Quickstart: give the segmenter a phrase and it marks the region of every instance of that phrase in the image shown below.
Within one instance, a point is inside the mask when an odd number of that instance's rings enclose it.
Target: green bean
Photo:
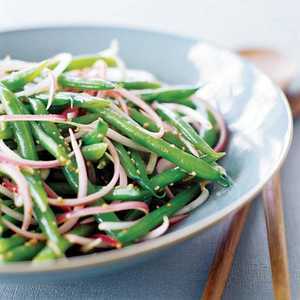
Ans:
[[[95,144],[101,142],[106,135],[108,130],[108,126],[106,122],[99,118],[96,126],[95,129],[88,133],[83,136],[82,139],[84,145],[90,145]]]
[[[26,240],[27,239],[19,235],[15,234],[10,237],[6,238],[0,238],[0,254],[4,253],[9,250],[16,247],[21,245],[25,243]]]
[[[43,61],[37,65],[20,71],[11,73],[11,74],[4,78],[0,80],[0,82],[10,90],[13,92],[17,92],[22,90],[26,84],[32,81],[37,77],[41,75],[42,71],[44,70],[47,65],[48,61]]]
[[[217,143],[219,135],[219,131],[218,124],[213,114],[208,110],[205,112],[207,113],[207,117],[213,128],[205,129],[202,136],[202,138],[212,147]]]
[[[145,201],[151,197],[151,193],[147,190],[140,189],[131,185],[125,187],[117,187],[109,194],[104,197],[108,201],[129,201],[140,200]],[[165,187],[169,185],[169,184],[173,184],[183,179],[187,174],[186,172],[177,167],[170,169],[165,171],[155,176],[150,179],[151,184],[156,190],[161,191]]]
[[[161,207],[151,212],[147,215],[143,217],[143,219],[129,228],[121,231],[115,236],[122,246],[130,244],[136,241],[144,236],[153,229],[159,225],[163,222],[163,217],[165,216],[169,217],[175,214],[179,210],[192,200],[199,194],[200,190],[200,185],[198,184],[186,189],[180,193],[173,199],[169,202]]]
[[[100,79],[86,79],[75,76],[69,73],[64,73],[58,77],[58,82],[62,87],[66,88],[72,88],[80,90],[110,90],[115,88],[114,84],[108,81]]]
[[[199,136],[192,126],[182,119],[182,117],[178,116],[170,110],[160,105],[159,105],[156,111],[162,118],[165,121],[176,128],[182,135],[194,145],[197,150],[201,151],[201,153],[207,155],[207,159],[208,158],[214,161],[219,159],[226,154],[222,152],[215,152],[205,141],[201,136]]]
[[[139,81],[126,81],[128,82],[122,81],[124,82],[113,82],[116,84],[128,90],[135,90],[152,89],[156,89],[161,87],[161,84],[158,82]]]
[[[34,257],[33,262],[34,263],[38,263],[53,260],[56,258],[55,254],[51,248],[47,246],[46,246]],[[69,232],[73,234],[81,236],[87,236],[91,234],[95,229],[95,226],[90,224],[87,224],[83,225],[79,225]],[[72,243],[66,239],[63,245],[63,250],[66,251],[72,246]]]
[[[126,150],[123,145],[119,144],[115,144],[115,146],[119,155],[122,165],[129,178],[130,178],[138,182],[139,185],[146,190],[148,190],[152,195],[157,196],[157,195],[152,187],[149,179],[146,174],[146,170],[144,166],[143,167],[143,162],[139,156],[139,154],[135,152],[131,152]]]
[[[127,135],[130,138],[137,143],[147,148],[158,155],[172,162],[192,175],[198,176],[200,178],[216,182],[226,187],[230,185],[229,179],[219,167],[210,165],[209,163],[203,160],[185,152],[175,146],[173,147],[168,143],[163,140],[155,138],[145,132],[125,117],[120,115],[109,109],[104,109],[99,112],[105,121],[110,124],[123,134]]]
[[[22,245],[11,249],[8,251],[0,255],[0,264],[3,264],[11,262],[23,261],[30,260],[43,248],[44,244],[43,242],[39,242],[35,240],[29,240],[29,241]]]
[[[2,219],[4,219],[14,224],[16,224],[19,222],[16,219],[8,215],[3,215],[0,220]],[[4,233],[8,231],[9,229],[0,221],[0,237],[2,237]],[[21,208],[14,209],[18,212],[21,212],[22,210],[22,208]]]
[[[130,116],[139,124],[149,131],[158,132],[159,130],[158,126],[149,118],[145,115],[141,113],[137,110],[133,108],[129,108]],[[172,132],[169,131],[164,133],[163,139],[169,143],[172,144],[185,151],[186,147],[183,142],[179,139],[177,135]]]
[[[143,100],[147,102],[151,102],[156,101],[162,103],[169,102],[176,103],[177,100],[181,99],[185,99],[191,96],[197,92],[199,88],[200,87],[191,86],[193,87],[172,88],[168,88],[162,89],[152,92],[145,92],[140,95]]]
[[[102,60],[106,63],[108,67],[115,67],[118,65],[116,59],[113,57],[104,56],[100,54],[94,54],[90,55],[83,55],[74,57],[69,65],[68,64],[67,71],[81,69],[93,66],[97,61]]]
[[[58,77],[58,81],[61,86],[66,88],[72,88],[80,90],[111,90],[117,87],[122,87],[126,89],[154,89],[160,87],[160,83],[156,82],[138,81],[132,82],[128,81],[128,82],[122,81],[124,82],[111,82],[106,80],[98,79],[93,78],[91,79],[82,78],[68,73],[64,73]]]
[[[149,191],[154,196],[159,198],[162,197],[158,195],[156,191],[156,190],[160,190],[156,187],[153,187],[147,173],[145,164],[140,155],[137,151],[133,150],[132,150],[131,154],[131,158],[135,165],[136,169],[136,173],[137,173],[139,177],[140,185],[145,189]]]
[[[11,128],[7,122],[0,122],[0,138],[1,140],[12,139],[13,137],[13,132]]]
[[[54,97],[52,101],[52,105],[60,106],[67,105],[84,108],[97,108],[110,107],[111,103],[111,100],[98,97],[91,96],[87,94],[70,92],[59,92],[54,95]],[[45,104],[47,104],[49,98],[49,94],[39,94],[35,96],[34,95],[34,99],[38,99],[40,100]]]
[[[107,144],[105,143],[97,143],[95,144],[84,146],[81,148],[82,152],[83,155],[86,160],[93,161],[97,161],[103,156],[107,149]]]
[[[32,170],[31,172],[27,171],[23,171],[25,177],[29,184],[30,189],[34,202],[34,210],[40,227],[48,238],[51,246],[55,248],[58,256],[64,254],[60,252],[60,244],[62,243],[63,239],[59,233],[54,214],[48,204],[48,198],[43,186],[42,182],[37,172]],[[29,125],[27,122],[15,122],[11,124],[16,136],[19,151],[22,157],[33,160],[37,160],[38,157]],[[6,87],[0,84],[0,99],[6,110],[7,114],[23,114],[22,104]]]
[[[73,119],[74,122],[82,124],[88,124],[93,122],[100,118],[100,115],[97,113],[90,113],[80,116],[77,117]]]

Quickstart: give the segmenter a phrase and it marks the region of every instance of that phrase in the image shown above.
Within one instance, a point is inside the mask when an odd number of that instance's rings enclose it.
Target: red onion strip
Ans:
[[[205,188],[204,187],[200,195],[194,200],[188,204],[178,211],[175,215],[180,215],[188,213],[195,209],[201,205],[208,199],[209,195],[209,191]]]
[[[147,214],[149,211],[148,205],[146,203],[138,201],[125,201],[127,202],[116,203],[108,204],[110,205],[105,204],[101,206],[96,206],[84,208],[79,210],[66,213],[63,215],[68,219],[69,219],[73,217],[81,217],[85,216],[98,214],[103,213],[113,212],[127,210],[133,210],[131,209],[139,210]]]
[[[168,229],[170,224],[169,220],[167,216],[164,216],[163,219],[163,223],[158,227],[150,232],[145,236],[144,236],[142,240],[148,240],[159,237],[160,236],[164,234]]]
[[[57,114],[41,115],[35,115],[23,114],[25,115],[20,114],[18,115],[1,115],[0,118],[0,122],[6,122],[25,121],[43,121],[58,122],[66,123],[67,121],[65,117],[61,115]]]
[[[1,203],[0,206],[0,210],[5,214],[21,222],[23,222],[24,217],[23,214],[16,211],[5,205]]]
[[[43,234],[34,233],[23,229],[21,229],[9,221],[3,218],[2,217],[2,222],[3,224],[14,232],[20,235],[30,239],[45,240],[45,238]]]
[[[4,163],[0,163],[0,171],[7,175],[11,177],[18,186],[19,195],[22,197],[24,205],[24,217],[22,226],[22,230],[27,230],[31,222],[32,216],[32,200],[30,195],[29,188],[28,184],[24,176],[16,166],[10,164]]]
[[[161,138],[164,134],[164,129],[162,120],[160,118],[152,108],[152,107],[145,103],[141,98],[134,94],[122,88],[117,88],[116,91],[118,92],[125,98],[132,102],[139,107],[151,117],[151,119],[155,122],[159,129],[159,131],[157,132],[150,132],[146,130],[145,130],[148,134],[154,136],[152,137]]]
[[[156,163],[157,165],[158,156],[154,153],[151,152],[149,158],[149,160],[146,167],[147,174],[152,174],[155,169]]]
[[[46,169],[53,168],[61,166],[60,162],[58,160],[46,161],[35,161],[23,159],[21,157],[18,159],[12,158],[8,156],[2,152],[0,152],[0,162],[9,163],[21,168],[25,168],[42,169]]]
[[[120,165],[120,169],[119,184],[120,187],[126,187],[128,183],[128,178],[126,173],[123,167],[121,166],[123,165]]]

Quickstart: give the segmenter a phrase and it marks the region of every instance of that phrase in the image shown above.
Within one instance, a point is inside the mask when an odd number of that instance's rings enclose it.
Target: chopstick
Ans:
[[[228,227],[221,240],[217,251],[216,252],[209,274],[208,278],[201,300],[214,300],[221,299],[228,278],[230,273],[236,249],[239,243],[240,237],[244,227],[251,205],[252,204],[248,203],[236,213],[232,214],[230,222]]]
[[[283,211],[282,206],[280,176],[278,172],[269,181],[263,189],[263,198],[268,240],[274,295],[276,300],[287,300],[291,299],[288,266],[288,261]],[[201,299],[204,300],[214,300],[221,299],[227,281],[230,274],[235,253],[237,247],[251,206],[251,202],[247,204],[235,214],[231,218],[228,229],[224,235],[216,252]],[[300,117],[300,92],[293,94],[287,94],[291,107],[294,118]]]
[[[263,199],[267,232],[272,274],[273,288],[275,299],[282,299],[287,300],[291,299],[290,288],[288,265],[287,244],[286,246],[285,228],[281,192],[280,176],[278,172],[266,185],[263,190]]]

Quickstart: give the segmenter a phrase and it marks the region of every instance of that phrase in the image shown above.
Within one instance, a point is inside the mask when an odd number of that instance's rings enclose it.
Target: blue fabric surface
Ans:
[[[68,282],[64,281],[59,284],[43,284],[39,285],[17,284],[0,284],[0,299],[105,299],[109,300],[122,299],[189,299],[194,300],[200,297],[217,244],[227,223],[227,220],[208,230],[201,235],[174,248],[166,254],[142,265],[121,272],[117,274],[79,280]],[[259,197],[253,204],[234,262],[232,272],[224,294],[223,299],[264,300],[273,299],[271,275],[270,271],[263,208]],[[293,299],[300,299],[300,240],[299,236],[300,220],[299,216],[300,208],[300,202],[298,198],[300,194],[299,175],[300,162],[299,158],[300,140],[299,138],[294,141],[287,161],[282,172],[282,183],[287,232],[290,270],[293,295]],[[295,137],[300,137],[300,122],[295,123]]]

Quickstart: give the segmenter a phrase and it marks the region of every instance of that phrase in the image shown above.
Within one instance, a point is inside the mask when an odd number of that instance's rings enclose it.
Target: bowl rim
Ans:
[[[283,146],[280,156],[268,173],[259,183],[236,201],[227,206],[218,212],[216,212],[202,220],[197,221],[180,229],[175,232],[171,232],[158,238],[129,246],[122,249],[112,250],[106,252],[86,255],[77,257],[65,258],[59,259],[53,262],[36,265],[29,262],[17,262],[1,266],[0,271],[0,275],[42,274],[56,272],[62,272],[80,268],[88,269],[94,267],[108,266],[117,261],[121,262],[131,257],[145,255],[149,253],[167,248],[184,241],[198,234],[202,231],[219,222],[231,213],[237,210],[252,200],[262,189],[265,184],[275,173],[279,171],[287,156],[292,141],[293,133],[293,120],[291,110],[288,101],[282,91],[278,87],[278,92],[280,95],[287,113],[288,120],[288,138]],[[26,26],[21,29],[16,28],[0,30],[0,35],[11,34],[16,34],[26,32],[52,30],[85,29],[89,30],[94,29],[110,29],[131,32],[135,32],[153,34],[182,39],[197,43],[196,42],[201,39],[185,35],[143,28],[139,29],[128,26],[90,24],[79,25],[62,25],[30,26]],[[232,53],[232,52],[221,47],[212,42],[207,42],[221,51]],[[266,77],[270,80],[262,71],[258,70],[260,75]],[[244,65],[249,63],[243,60]],[[253,69],[257,69],[253,64]]]

